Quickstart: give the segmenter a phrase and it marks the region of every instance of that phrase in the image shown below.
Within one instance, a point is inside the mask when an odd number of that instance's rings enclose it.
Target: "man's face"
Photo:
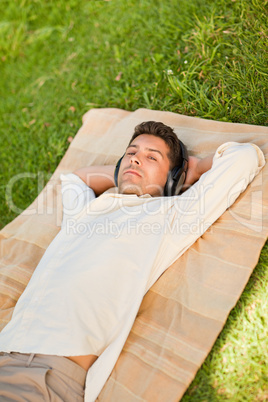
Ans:
[[[144,134],[137,136],[128,147],[121,163],[118,176],[118,183],[119,193],[126,194],[135,194],[139,196],[143,194],[149,194],[153,196],[159,196],[163,194],[163,189],[165,185],[170,166],[170,163],[168,158],[169,148],[163,139],[162,139],[153,135]]]

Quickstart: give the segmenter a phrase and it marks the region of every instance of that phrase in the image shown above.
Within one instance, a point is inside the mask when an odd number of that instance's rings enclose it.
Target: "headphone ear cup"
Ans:
[[[181,167],[176,167],[171,170],[173,171],[169,171],[166,183],[164,189],[164,195],[167,196],[171,196],[178,195],[180,192],[181,188],[184,183],[185,179],[185,170]]]
[[[175,183],[173,190],[173,195],[179,195],[183,186],[184,182],[185,183],[187,171],[186,170],[182,168],[181,170],[180,168],[179,176]]]
[[[179,194],[184,183],[186,178],[187,170],[187,160],[184,165],[181,167],[176,167],[171,171],[169,171],[166,183],[164,189],[164,195],[166,196],[170,196],[179,195]]]
[[[171,196],[178,195],[180,192],[183,185],[185,181],[188,168],[188,153],[186,148],[182,142],[180,141],[181,150],[183,162],[182,161],[182,166],[177,166],[172,169],[172,171],[169,171],[166,183],[164,189],[164,195],[167,196]]]
[[[117,188],[118,186],[118,175],[121,163],[122,160],[125,154],[118,160],[118,161],[115,168],[114,175],[114,181]]]
[[[164,189],[164,196],[172,196],[173,194],[173,190],[174,182],[172,172],[174,171],[169,171],[168,174],[166,183]]]

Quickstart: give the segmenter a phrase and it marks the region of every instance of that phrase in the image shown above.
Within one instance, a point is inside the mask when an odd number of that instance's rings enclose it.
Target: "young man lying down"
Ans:
[[[137,126],[124,154],[116,166],[93,166],[82,168],[72,173],[61,176],[62,184],[63,219],[61,230],[49,246],[37,267],[27,287],[17,303],[12,318],[0,335],[0,401],[10,400],[47,401],[83,401],[86,375],[88,370],[88,400],[95,400],[108,377],[120,353],[132,326],[144,295],[163,272],[176,260],[209,228],[246,188],[264,165],[264,156],[255,144],[225,143],[215,150],[215,154],[204,159],[188,156],[186,148],[171,128],[159,122],[145,122]]]

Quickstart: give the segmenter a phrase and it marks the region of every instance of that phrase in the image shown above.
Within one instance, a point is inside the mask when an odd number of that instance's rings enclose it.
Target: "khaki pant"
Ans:
[[[36,402],[43,401],[56,402],[63,401],[65,402],[84,401],[84,388],[86,376],[86,371],[74,362],[64,357],[47,355],[33,354],[8,353],[0,352],[0,402],[23,401]]]

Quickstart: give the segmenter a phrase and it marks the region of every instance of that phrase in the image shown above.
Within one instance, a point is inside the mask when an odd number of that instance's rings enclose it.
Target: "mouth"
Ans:
[[[137,170],[131,169],[129,169],[125,171],[124,174],[128,174],[135,175],[139,177],[142,177],[141,174],[138,173]]]

